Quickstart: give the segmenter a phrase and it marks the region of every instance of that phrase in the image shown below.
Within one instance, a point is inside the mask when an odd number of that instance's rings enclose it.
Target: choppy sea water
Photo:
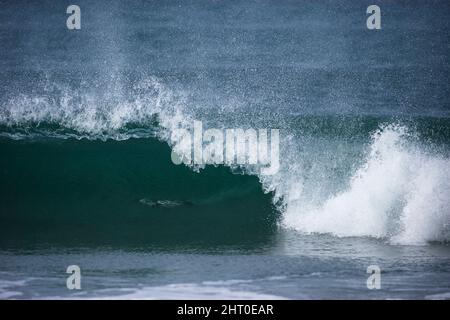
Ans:
[[[281,232],[272,242],[254,247],[223,246],[212,248],[145,248],[110,248],[44,249],[24,252],[10,251],[1,253],[2,264],[0,297],[12,299],[448,299],[450,294],[449,277],[449,251],[447,246],[436,244],[428,246],[393,246],[377,240],[356,238],[336,239],[330,236],[303,236],[290,232]],[[78,264],[81,269],[81,290],[67,290],[65,269],[71,264]],[[366,282],[370,274],[366,273],[369,265],[378,265],[381,270],[381,289],[368,290]]]
[[[394,298],[449,299],[450,275],[450,192],[449,45],[449,2],[381,1],[382,30],[367,31],[365,11],[370,2],[357,1],[172,1],[166,2],[78,1],[82,12],[82,30],[68,31],[65,24],[67,3],[47,1],[3,1],[0,16],[0,38],[4,49],[0,52],[0,298],[227,298],[248,299]],[[194,121],[202,121],[204,128],[280,129],[280,171],[266,177],[250,166],[219,166],[191,167],[171,163],[172,133],[178,128],[191,128]],[[67,265],[81,266],[82,290],[66,289]],[[369,290],[366,284],[370,264],[381,268],[381,290]]]

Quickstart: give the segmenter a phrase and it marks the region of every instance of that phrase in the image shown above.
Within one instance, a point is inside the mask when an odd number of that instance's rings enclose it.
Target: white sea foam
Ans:
[[[407,133],[403,126],[391,125],[381,129],[374,134],[367,159],[363,166],[357,170],[350,180],[348,188],[337,193],[318,206],[303,202],[288,202],[283,216],[282,225],[307,233],[328,233],[338,236],[368,236],[387,239],[393,244],[424,244],[429,241],[444,241],[449,239],[450,225],[450,163],[449,159],[423,152],[419,149],[408,145],[406,137]]]
[[[20,298],[23,294],[22,292],[18,291],[18,288],[25,286],[28,280],[18,280],[14,281],[8,280],[0,280],[0,299],[9,299]]]
[[[162,300],[166,299],[179,300],[283,300],[287,298],[280,296],[249,291],[214,285],[204,285],[193,283],[182,283],[178,284],[171,284],[159,286],[154,286],[135,288],[128,288],[106,289],[92,291],[87,294],[83,293],[73,295],[69,297],[54,297],[45,299],[85,299],[118,300]]]

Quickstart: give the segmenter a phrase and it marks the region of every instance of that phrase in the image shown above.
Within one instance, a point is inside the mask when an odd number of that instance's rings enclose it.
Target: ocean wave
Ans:
[[[365,236],[385,239],[391,244],[424,244],[431,241],[448,241],[450,236],[450,161],[448,157],[422,145],[413,130],[409,130],[407,125],[383,123],[373,134],[369,127],[341,120],[331,123],[321,121],[283,128],[281,144],[282,159],[280,172],[272,176],[258,176],[264,192],[273,192],[273,201],[282,214],[280,226],[306,233],[327,233],[340,237]],[[16,95],[0,108],[1,136],[18,140],[47,137],[61,139],[116,140],[155,137],[173,147],[176,141],[172,135],[176,129],[185,128],[189,129],[197,115],[187,106],[185,93],[171,89],[155,77],[144,77],[124,85],[121,81],[106,84],[107,91],[87,87],[82,90],[75,90],[51,81],[40,83],[38,93]],[[343,128],[348,123],[344,138],[323,132],[336,125]],[[168,205],[157,205],[160,199],[140,202],[150,207],[164,207]],[[251,167],[240,166],[238,171],[253,175],[258,175]],[[350,140],[351,134],[358,130],[359,140]],[[284,126],[289,122],[287,114],[279,125]],[[260,123],[265,123],[274,116],[268,115]],[[164,194],[167,199],[171,199],[171,194]],[[242,122],[233,125],[246,125]]]

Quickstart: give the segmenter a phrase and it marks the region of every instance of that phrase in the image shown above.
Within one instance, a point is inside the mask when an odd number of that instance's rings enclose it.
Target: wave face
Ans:
[[[195,244],[206,246],[218,244],[245,245],[251,244],[262,245],[270,240],[275,230],[277,215],[271,204],[270,195],[262,193],[256,177],[232,174],[224,168],[205,168],[200,175],[186,167],[173,165],[170,160],[170,147],[154,139],[131,139],[124,141],[100,141],[46,138],[38,140],[1,140],[0,147],[2,154],[8,155],[0,159],[2,183],[0,187],[2,201],[0,207],[1,231],[0,242],[3,247],[24,247],[44,244],[86,246],[143,247],[185,246]]]
[[[417,31],[405,44],[402,27],[369,37],[355,25],[341,23],[351,17],[355,4],[343,3],[337,16],[326,0],[313,9],[299,12],[297,3],[289,1],[261,6],[257,2],[217,4],[226,13],[222,21],[215,9],[205,10],[200,0],[180,9],[179,4],[135,3],[131,5],[116,1],[107,15],[100,4],[81,3],[86,7],[86,32],[76,34],[77,46],[85,49],[66,54],[73,44],[63,29],[48,34],[52,24],[60,18],[54,6],[31,4],[26,8],[20,3],[8,5],[0,19],[23,28],[10,28],[10,36],[1,35],[7,50],[0,53],[0,138],[2,243],[9,244],[36,239],[31,231],[39,229],[41,238],[53,243],[55,239],[97,241],[103,233],[120,235],[114,239],[130,239],[162,243],[178,243],[234,239],[238,242],[256,238],[266,241],[276,232],[274,224],[305,233],[326,233],[341,237],[363,236],[379,238],[393,244],[421,244],[450,241],[450,140],[448,47],[436,44],[447,43],[448,26],[436,25],[439,16],[447,22],[448,3],[431,6],[411,2],[408,15],[397,13],[402,4],[388,4],[400,24],[408,26],[411,18]],[[274,176],[261,176],[251,167],[186,167],[173,165],[170,160],[170,148],[176,144],[171,135],[177,129],[192,129],[194,120],[202,121],[204,128],[280,128],[280,171]],[[29,19],[20,22],[12,12],[22,10],[22,18],[41,10],[49,20]],[[50,225],[72,226],[73,232],[45,234]],[[52,48],[56,41],[62,47]]]

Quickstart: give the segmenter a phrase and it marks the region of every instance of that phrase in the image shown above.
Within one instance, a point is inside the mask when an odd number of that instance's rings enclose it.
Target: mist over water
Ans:
[[[389,251],[399,247],[447,248],[450,237],[450,158],[449,51],[448,43],[450,6],[445,0],[425,4],[419,1],[380,1],[383,14],[382,31],[373,32],[365,29],[365,11],[371,1],[171,1],[165,2],[77,1],[82,10],[82,29],[71,33],[65,27],[65,8],[71,3],[46,1],[34,2],[16,1],[5,3],[0,14],[0,38],[6,50],[0,50],[0,139],[2,191],[0,211],[3,232],[0,248],[71,247],[75,243],[90,246],[179,248],[180,244],[195,247],[232,246],[267,249],[288,246],[298,248],[310,241],[324,249],[331,240],[333,252],[350,245],[357,254],[373,248],[391,248],[378,256],[393,266]],[[170,163],[173,130],[182,128],[191,130],[194,120],[203,122],[204,128],[275,128],[280,130],[280,171],[272,176],[262,176],[250,166],[188,168]],[[298,298],[296,291],[280,292],[264,277],[244,272],[241,276],[262,282],[263,294]],[[429,270],[443,268],[448,279],[448,254],[432,253]],[[144,290],[145,294],[171,297],[170,281]],[[195,285],[180,286],[189,292],[200,292],[198,279],[186,278]],[[291,278],[293,272],[288,266],[275,275]],[[428,257],[427,249],[411,249],[414,255]],[[309,247],[297,255],[310,258],[315,249]],[[56,231],[72,220],[66,236]],[[248,288],[238,285],[235,289],[245,297]],[[342,265],[343,270],[354,270],[350,262]],[[261,267],[269,273],[271,261]],[[291,255],[290,248],[277,253]],[[178,203],[174,206],[164,206],[160,203]],[[10,268],[6,257],[1,264]],[[224,297],[230,293],[221,286]]]

